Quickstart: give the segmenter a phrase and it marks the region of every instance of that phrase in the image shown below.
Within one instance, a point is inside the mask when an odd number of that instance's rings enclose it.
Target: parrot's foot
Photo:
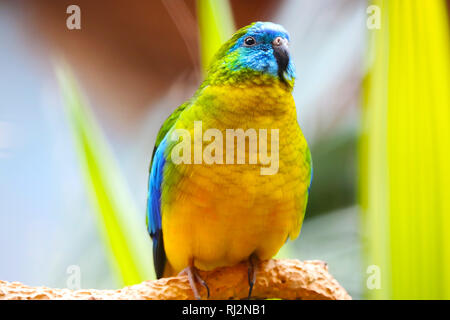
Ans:
[[[256,281],[256,269],[255,262],[254,260],[256,259],[253,254],[249,257],[248,263],[249,261],[248,274],[248,278],[249,288],[248,299],[251,299],[251,295],[252,293],[253,287]]]
[[[198,281],[207,291],[207,298],[211,297],[210,296],[210,292],[209,288],[207,284],[200,276],[197,269],[196,270],[195,266],[191,265],[182,270],[179,274],[180,275],[187,275],[188,277],[189,283],[196,299],[201,301],[201,297],[199,294],[195,281]]]

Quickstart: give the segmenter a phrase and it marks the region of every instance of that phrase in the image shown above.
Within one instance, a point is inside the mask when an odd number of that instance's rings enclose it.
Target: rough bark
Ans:
[[[287,299],[302,299],[315,300],[319,299],[332,300],[346,300],[351,298],[346,291],[328,272],[327,264],[320,261],[283,260],[276,260],[262,261],[257,264],[257,275],[252,297],[260,299],[270,298]],[[115,299],[125,300],[129,299],[170,300],[177,299],[181,300],[194,298],[186,276],[178,276],[151,281],[145,281],[139,284],[116,290],[99,290],[93,289],[79,290],[61,289],[42,287],[32,287],[16,282],[0,281],[0,299],[88,299],[92,300]],[[248,265],[244,263],[236,266],[221,268],[208,272],[200,272],[201,277],[206,281],[210,289],[210,299],[245,299],[248,294]],[[198,285],[202,297],[206,300],[206,291],[202,286]]]

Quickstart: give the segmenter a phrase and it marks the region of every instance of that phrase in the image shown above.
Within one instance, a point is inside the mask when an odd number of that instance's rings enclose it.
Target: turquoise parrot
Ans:
[[[256,22],[237,31],[217,52],[207,71],[205,79],[191,99],[181,105],[166,119],[157,136],[150,166],[147,208],[147,227],[153,241],[153,258],[157,278],[171,276],[183,272],[187,274],[195,297],[200,298],[196,282],[210,289],[199,275],[198,270],[211,270],[218,267],[229,266],[245,261],[249,262],[249,297],[253,286],[257,272],[253,261],[271,259],[288,239],[294,239],[299,235],[305,212],[312,176],[311,155],[297,120],[297,113],[292,93],[295,77],[295,68],[289,53],[289,34],[282,26],[269,22]]]

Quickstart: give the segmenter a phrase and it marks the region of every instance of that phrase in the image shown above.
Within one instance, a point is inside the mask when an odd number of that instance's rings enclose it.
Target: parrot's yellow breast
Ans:
[[[290,235],[293,239],[299,234],[306,204],[310,175],[307,145],[297,121],[295,106],[291,93],[285,90],[280,82],[279,87],[237,87],[229,86],[207,87],[203,90],[201,99],[184,111],[182,119],[177,122],[175,128],[187,130],[192,136],[196,135],[194,122],[201,121],[202,139],[207,129],[215,129],[222,133],[223,164],[200,162],[194,165],[194,153],[191,164],[167,162],[163,180],[177,182],[163,187],[161,206],[164,243],[167,259],[174,273],[179,272],[193,262],[196,267],[202,270],[208,270],[223,266],[233,265],[247,259],[253,254],[260,259],[268,259],[275,255]],[[258,141],[256,150],[250,147],[250,138],[246,139],[244,163],[237,164],[237,153],[235,149],[234,164],[226,163],[226,157],[231,145],[237,148],[238,140],[234,140],[232,145],[226,143],[227,129],[241,129],[247,133],[254,130]],[[267,136],[267,154],[278,155],[277,163],[260,163],[261,134],[265,129]],[[269,168],[272,164],[272,174],[262,174],[261,167]],[[202,150],[206,149],[213,139],[202,140]],[[258,159],[257,163],[248,163],[256,151]],[[272,140],[278,142],[278,148],[273,147]],[[193,154],[195,138],[191,142]]]

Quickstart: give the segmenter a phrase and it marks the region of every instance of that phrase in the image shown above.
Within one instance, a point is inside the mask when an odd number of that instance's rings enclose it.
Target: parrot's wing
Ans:
[[[310,172],[310,176],[308,188],[308,196],[309,196],[311,185],[313,178],[314,175],[313,164],[310,151],[308,147],[307,152],[307,163],[309,164]]]
[[[186,108],[186,107],[190,105],[190,101],[187,101],[181,105],[165,120],[158,133],[152,155],[152,160],[150,163],[149,171],[151,171],[152,167],[153,160],[157,149],[168,132],[172,127],[178,119],[180,115]]]
[[[188,101],[177,108],[166,120],[162,126],[157,136],[149,171],[148,194],[146,220],[148,232],[149,232],[153,242],[153,256],[155,271],[158,278],[162,278],[166,262],[166,256],[164,247],[161,223],[161,191],[163,179],[163,172],[166,159],[165,160],[164,152],[166,148],[166,136],[179,117],[182,112],[189,105]]]
[[[298,236],[302,227],[307,205],[310,192],[310,189],[313,177],[313,167],[311,155],[309,148],[306,146],[304,162],[303,163],[304,168],[309,172],[309,176],[307,182],[306,188],[307,192],[304,196],[300,196],[297,200],[300,206],[297,218],[297,222],[294,226],[292,230],[290,231],[288,239],[290,238],[292,240],[296,239]]]

